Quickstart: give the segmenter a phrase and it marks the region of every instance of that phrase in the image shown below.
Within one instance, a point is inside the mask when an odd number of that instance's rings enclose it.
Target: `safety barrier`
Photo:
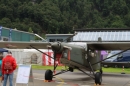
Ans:
[[[44,54],[42,55],[42,62],[44,63],[42,65],[47,66],[48,65],[48,66],[51,66],[54,65],[54,59],[49,57],[49,56],[53,57],[53,52],[46,52],[47,55]],[[62,64],[60,63],[60,61],[56,61],[56,64],[61,65],[62,66]],[[48,55],[48,56],[47,55]]]

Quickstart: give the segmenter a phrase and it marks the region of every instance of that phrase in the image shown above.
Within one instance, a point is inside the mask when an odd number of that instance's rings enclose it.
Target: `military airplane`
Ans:
[[[0,44],[0,48],[18,49],[35,49],[42,53],[48,55],[38,49],[52,49],[54,56],[54,57],[49,56],[49,57],[54,59],[54,68],[53,70],[47,69],[45,73],[45,80],[52,80],[54,76],[70,71],[73,72],[75,68],[82,72],[94,79],[95,83],[101,85],[102,81],[102,68],[100,62],[101,64],[100,55],[101,54],[100,51],[103,50],[123,50],[125,51],[130,49],[130,42],[90,42],[86,43],[68,42],[67,43],[63,42],[27,42],[5,41],[1,41]],[[56,62],[57,61],[59,61],[66,66],[68,66],[68,68],[64,70],[59,72],[60,73],[53,74],[58,65]],[[90,73],[85,71],[91,71],[92,73],[93,74],[88,74]],[[98,70],[100,71],[97,71]]]

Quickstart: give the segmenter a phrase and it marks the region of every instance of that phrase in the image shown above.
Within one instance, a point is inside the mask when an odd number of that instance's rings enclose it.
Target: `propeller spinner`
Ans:
[[[63,45],[59,42],[54,42],[56,43],[52,43],[51,46],[52,50],[55,52],[59,53],[63,51]]]

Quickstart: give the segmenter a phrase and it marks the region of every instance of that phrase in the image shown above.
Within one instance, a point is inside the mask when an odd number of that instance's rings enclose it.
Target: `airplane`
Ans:
[[[55,76],[69,71],[73,72],[75,68],[76,69],[77,69],[85,74],[89,76],[93,79],[94,79],[95,83],[101,85],[102,81],[102,76],[103,72],[102,68],[101,63],[103,60],[100,60],[100,51],[103,50],[124,50],[121,53],[126,51],[130,49],[130,42],[88,42],[84,43],[78,42],[43,42],[26,42],[8,41],[0,41],[0,48],[18,49],[35,49],[44,54],[48,56],[47,54],[39,50],[40,49],[52,49],[54,56],[54,57],[49,56],[49,57],[54,59],[54,68],[53,70],[47,69],[45,73],[45,80],[51,81],[54,77]],[[64,70],[59,72],[60,73],[53,74],[53,73],[56,69],[58,65],[56,62],[59,61],[64,65],[69,67],[68,68]],[[93,73],[91,74],[87,73],[86,71],[89,71]]]

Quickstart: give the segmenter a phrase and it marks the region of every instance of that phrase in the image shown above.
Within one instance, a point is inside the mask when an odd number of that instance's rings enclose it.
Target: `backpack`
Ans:
[[[12,64],[8,59],[6,62],[5,60],[4,66],[4,70],[12,70],[13,68]]]

